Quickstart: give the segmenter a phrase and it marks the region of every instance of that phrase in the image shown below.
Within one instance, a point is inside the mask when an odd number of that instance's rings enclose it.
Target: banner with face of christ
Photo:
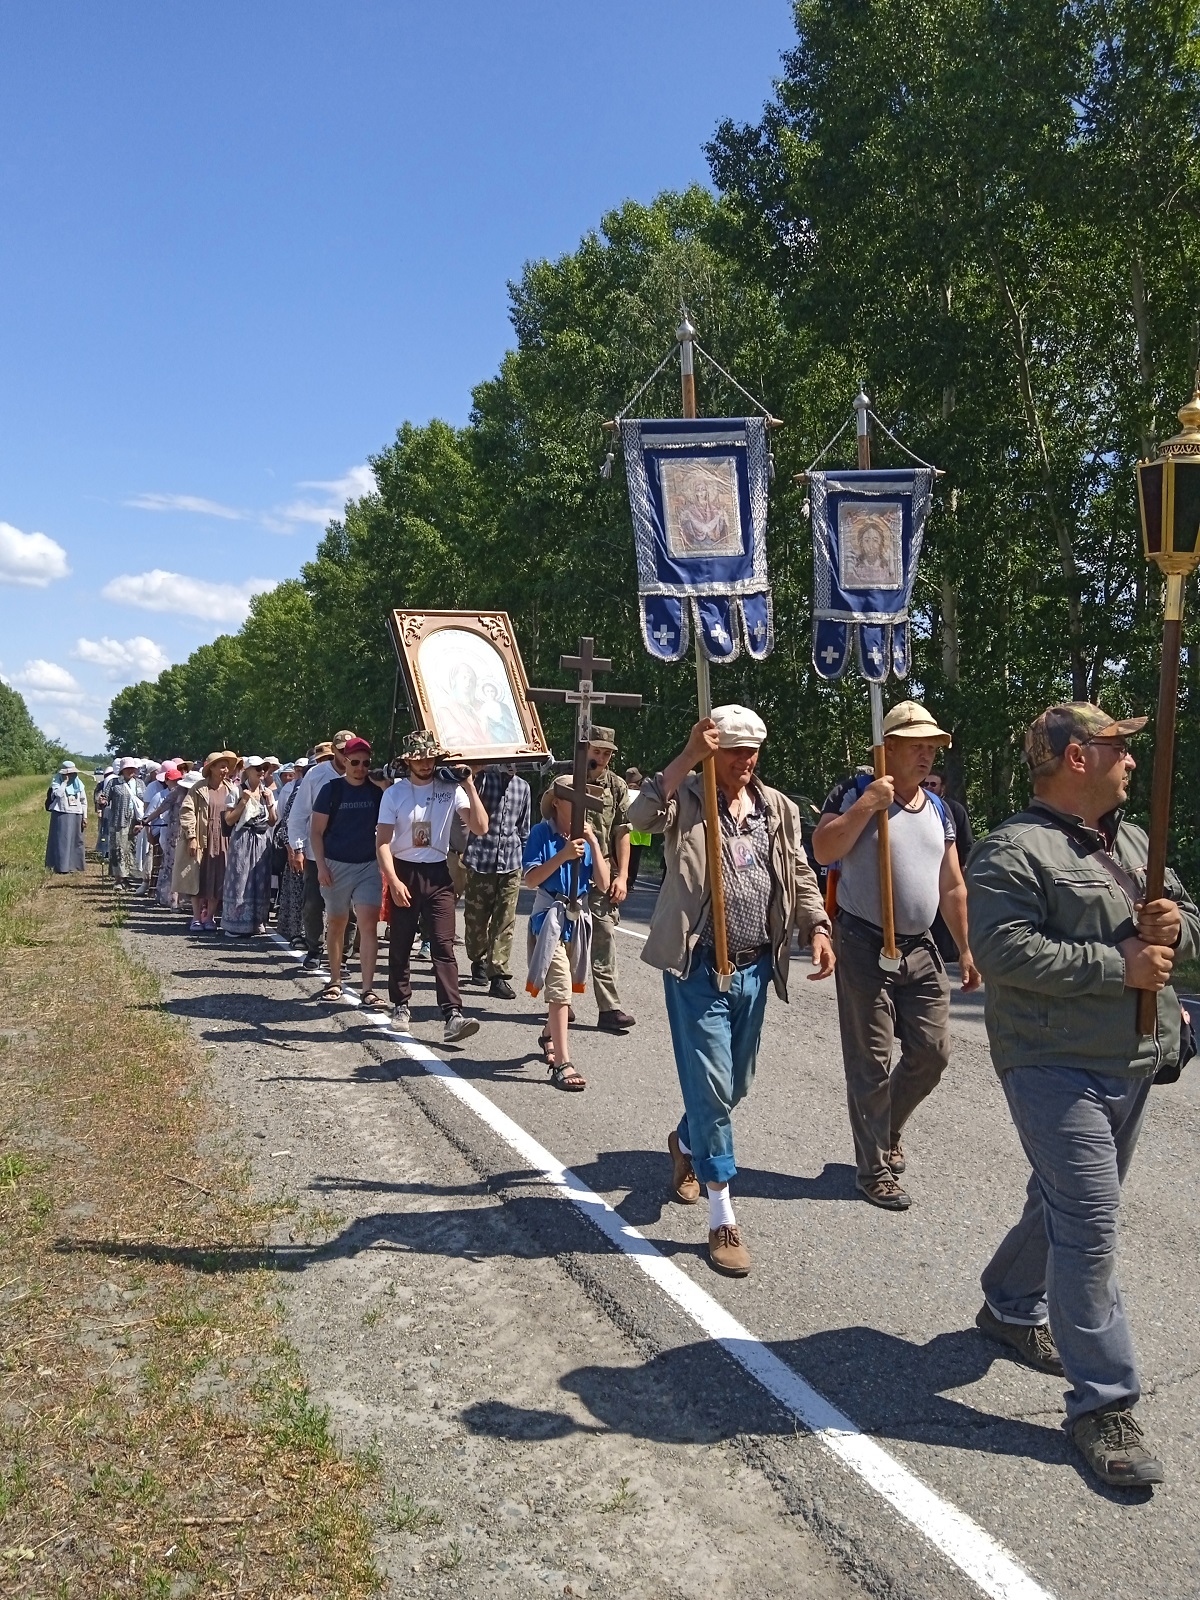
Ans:
[[[762,660],[774,646],[771,599],[766,563],[766,522],[768,498],[768,451],[764,418],[629,420],[620,423],[635,538],[643,638],[648,652],[662,661],[676,661],[686,654],[694,626],[699,647],[710,661],[731,662],[744,646],[753,658]]]
[[[811,472],[808,477],[814,546],[813,667],[823,679],[840,679],[854,660],[860,675],[879,683],[892,674],[901,679],[908,674],[910,650],[908,611],[935,477],[931,468]]]

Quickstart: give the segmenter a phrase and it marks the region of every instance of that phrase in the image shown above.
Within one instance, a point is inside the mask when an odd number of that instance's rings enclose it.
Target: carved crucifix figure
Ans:
[[[564,672],[578,673],[578,688],[573,690],[540,688],[528,688],[527,695],[530,700],[540,703],[573,704],[577,706],[576,733],[573,768],[572,838],[583,838],[587,810],[600,810],[602,802],[588,794],[588,749],[593,733],[592,708],[597,705],[634,709],[640,708],[643,699],[640,694],[595,690],[595,676],[612,670],[612,660],[597,657],[594,652],[594,639],[580,636],[577,654],[560,656],[560,667]],[[571,898],[574,905],[579,901],[579,863],[573,862],[571,870]]]

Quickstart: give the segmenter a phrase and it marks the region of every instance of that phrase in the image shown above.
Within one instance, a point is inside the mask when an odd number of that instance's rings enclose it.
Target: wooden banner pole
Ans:
[[[716,982],[719,990],[728,991],[732,984],[733,970],[729,960],[726,921],[718,795],[714,759],[709,756],[703,764],[704,819],[712,914]],[[685,311],[679,330],[682,413],[684,418],[693,419],[697,416],[695,388],[693,343],[695,331]],[[699,717],[703,719],[711,715],[712,706],[709,662],[703,653],[697,627],[695,645]]]

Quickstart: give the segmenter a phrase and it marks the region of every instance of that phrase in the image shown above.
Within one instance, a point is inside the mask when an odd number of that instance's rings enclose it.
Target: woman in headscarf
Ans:
[[[190,788],[180,808],[180,822],[172,887],[176,892],[192,897],[193,915],[189,931],[216,931],[215,914],[222,903],[228,839],[224,831],[224,815],[233,793],[228,781],[238,765],[239,757],[232,751],[211,752],[203,764],[199,780]]]
[[[116,887],[131,886],[136,875],[134,831],[144,815],[144,805],[138,777],[139,762],[127,757],[120,765],[117,777],[109,789],[106,807],[106,819],[108,823],[108,858],[110,874]]]
[[[74,762],[65,761],[52,781],[46,799],[46,808],[50,815],[50,825],[45,858],[46,869],[56,873],[65,874],[84,871],[86,867],[84,836],[88,811],[86,791]]]
[[[147,826],[154,830],[161,855],[161,859],[155,885],[156,899],[161,906],[172,908],[176,903],[176,897],[171,886],[179,819],[179,811],[186,792],[180,788],[181,771],[174,764],[168,764],[162,770],[160,781],[164,790],[153,810],[148,811],[145,819]]]
[[[224,882],[222,928],[227,938],[265,933],[270,902],[272,829],[277,819],[273,794],[263,783],[262,757],[247,757],[240,794],[234,791],[225,813],[225,826],[230,833]]]

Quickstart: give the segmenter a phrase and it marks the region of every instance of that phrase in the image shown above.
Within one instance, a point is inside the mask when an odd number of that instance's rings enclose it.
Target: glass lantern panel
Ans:
[[[1148,557],[1160,553],[1162,548],[1163,504],[1163,487],[1164,467],[1162,462],[1139,464],[1138,473],[1145,552]]]
[[[1174,535],[1173,548],[1176,553],[1192,553],[1196,551],[1200,525],[1200,461],[1177,460],[1174,465],[1173,526]]]

